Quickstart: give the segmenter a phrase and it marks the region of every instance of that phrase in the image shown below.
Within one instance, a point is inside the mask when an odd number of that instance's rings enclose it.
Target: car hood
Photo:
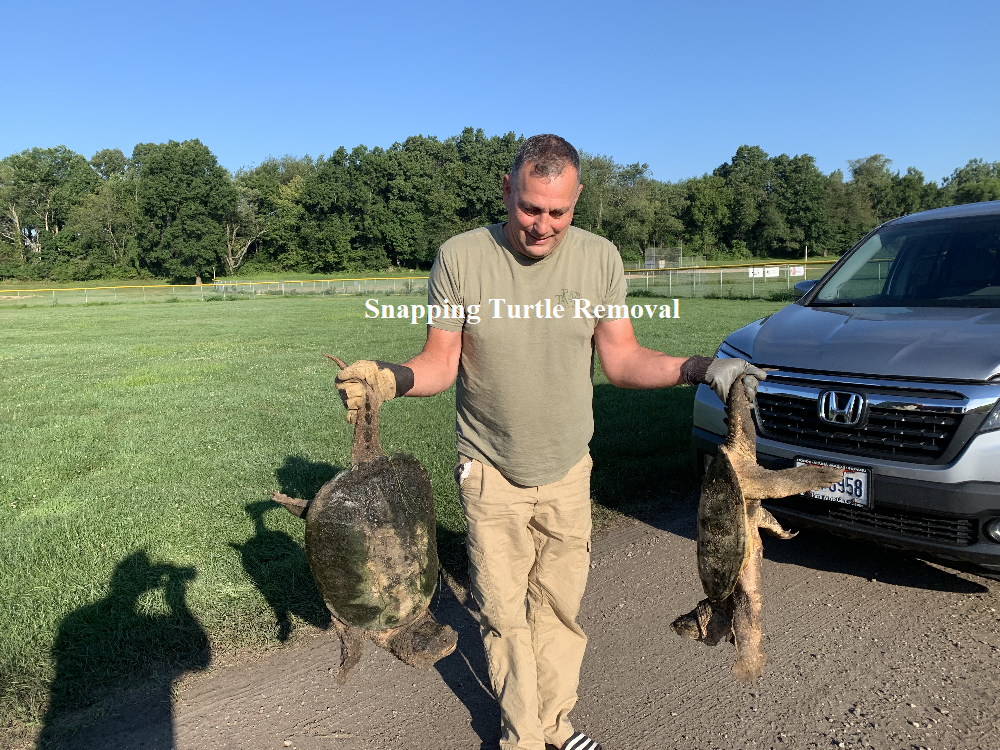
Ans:
[[[985,381],[1000,374],[1000,310],[955,308],[813,308],[793,303],[764,320],[734,333],[727,341],[751,356],[755,363],[774,367],[889,377]]]

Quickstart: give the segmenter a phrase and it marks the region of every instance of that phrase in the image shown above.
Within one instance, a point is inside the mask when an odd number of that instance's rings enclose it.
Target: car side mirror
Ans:
[[[796,283],[793,287],[796,298],[801,298],[815,286],[818,280],[806,280]]]

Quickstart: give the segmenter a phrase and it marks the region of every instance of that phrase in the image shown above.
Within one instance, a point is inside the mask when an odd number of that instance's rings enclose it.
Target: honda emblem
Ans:
[[[863,396],[857,393],[832,391],[821,393],[818,405],[818,415],[821,420],[828,423],[854,427],[859,425],[863,417],[865,400]]]

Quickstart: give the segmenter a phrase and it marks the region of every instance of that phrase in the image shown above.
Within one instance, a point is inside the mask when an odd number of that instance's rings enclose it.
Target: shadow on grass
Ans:
[[[270,500],[249,503],[244,509],[254,522],[255,535],[242,544],[229,543],[231,547],[239,552],[244,569],[272,609],[278,626],[277,638],[285,642],[291,633],[293,616],[324,630],[331,624],[331,616],[317,587],[309,567],[305,552],[301,545],[284,532],[267,528],[264,517],[267,512],[280,506]]]
[[[645,391],[627,390],[600,383],[594,389],[595,433],[590,446],[594,464],[591,482],[592,497],[601,505],[627,515],[640,516],[676,505],[682,498],[697,490],[698,482],[689,465],[689,456],[695,388],[685,387]]]
[[[270,529],[266,526],[264,517],[269,510],[282,507],[270,500],[246,504],[245,511],[254,521],[255,535],[242,544],[229,543],[231,547],[239,552],[244,569],[274,612],[278,628],[277,638],[286,642],[292,630],[292,615],[314,626],[325,629],[331,624],[331,617],[309,567],[307,555],[301,544],[284,532]],[[295,498],[312,499],[323,485],[339,473],[340,468],[325,462],[314,462],[300,456],[287,456],[275,473],[282,493]]]
[[[173,744],[171,693],[174,681],[188,671],[206,668],[210,659],[207,635],[186,604],[186,585],[197,576],[194,568],[152,563],[145,551],[138,551],[118,563],[110,581],[109,592],[103,599],[74,611],[61,622],[52,654],[57,671],[50,689],[49,705],[38,743],[38,748],[93,748],[135,744],[137,737],[147,747],[172,748]],[[147,678],[142,690],[123,699],[115,690],[124,677],[135,683],[137,678]],[[166,613],[152,613],[165,606]]]
[[[343,469],[325,462],[315,462],[300,456],[287,456],[282,466],[276,470],[275,475],[280,485],[280,491],[290,497],[312,500],[323,484],[332,479]]]

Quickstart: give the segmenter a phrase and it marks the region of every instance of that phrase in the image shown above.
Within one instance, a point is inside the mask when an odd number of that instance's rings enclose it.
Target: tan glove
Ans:
[[[380,404],[399,396],[405,395],[414,385],[414,373],[408,366],[378,361],[359,360],[339,372],[336,377],[336,386],[343,402],[348,410],[347,421],[354,425],[359,410],[365,403],[366,394],[365,383],[371,386]]]
[[[376,361],[358,360],[336,374],[336,384],[339,394],[348,411],[347,420],[351,425],[355,423],[358,411],[364,405],[366,397],[365,383],[371,386],[380,402],[383,403],[395,397],[397,389],[395,375],[390,369],[380,369]]]

